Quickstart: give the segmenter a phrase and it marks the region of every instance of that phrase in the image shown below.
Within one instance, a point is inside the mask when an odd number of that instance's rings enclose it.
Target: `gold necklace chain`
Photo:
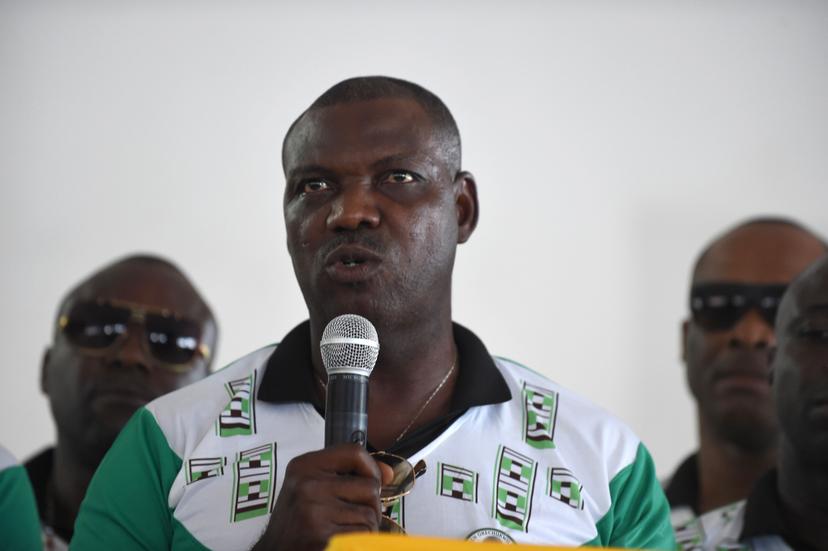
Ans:
[[[436,395],[437,395],[455,369],[457,359],[456,354],[454,360],[450,368],[433,392],[404,429],[395,439],[395,444],[400,442],[411,427],[416,421]]]
[[[436,396],[445,384],[455,369],[457,361],[457,356],[455,355],[454,361],[440,382],[428,398],[423,404],[408,424],[396,438],[395,437],[394,444],[399,443],[412,426],[418,419],[425,409]],[[327,383],[323,381],[317,374],[316,378],[321,385],[323,390],[327,391]]]

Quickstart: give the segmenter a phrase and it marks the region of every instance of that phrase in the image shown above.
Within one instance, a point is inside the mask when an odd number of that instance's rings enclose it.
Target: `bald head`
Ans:
[[[797,222],[781,218],[755,218],[739,224],[718,237],[703,251],[696,262],[693,272],[693,284],[711,281],[732,281],[754,283],[788,283],[817,258],[828,252],[828,246],[824,240]]]
[[[382,76],[353,77],[334,85],[313,102],[294,122],[289,129],[283,141],[282,154],[283,166],[287,166],[291,149],[300,145],[302,139],[294,140],[295,136],[303,134],[303,127],[312,114],[326,108],[347,103],[366,102],[378,100],[407,100],[415,102],[425,111],[432,121],[433,129],[440,139],[442,155],[454,174],[460,170],[461,162],[461,143],[459,131],[451,112],[439,97],[421,86],[405,80]]]

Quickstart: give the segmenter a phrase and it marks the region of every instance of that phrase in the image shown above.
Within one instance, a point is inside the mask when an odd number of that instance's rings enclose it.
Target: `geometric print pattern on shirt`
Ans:
[[[555,447],[554,440],[555,425],[557,416],[558,398],[558,392],[524,382],[522,392],[524,400],[524,441],[531,446],[539,449]]]
[[[584,508],[584,491],[583,487],[572,472],[565,468],[558,468],[550,467],[547,472],[547,494],[551,497],[560,501],[573,508],[583,510]]]
[[[668,506],[656,479],[649,454],[629,428],[600,408],[542,376],[509,360],[494,358],[513,398],[503,403],[471,407],[431,442],[407,459],[413,464],[423,458],[429,467],[410,492],[389,514],[411,534],[462,539],[481,530],[505,533],[517,543],[633,547],[672,549],[674,544],[668,518]],[[251,548],[266,527],[288,463],[293,457],[324,447],[324,420],[309,402],[271,403],[255,399],[272,346],[253,353],[201,381],[153,401],[130,421],[105,462],[118,467],[99,470],[75,530],[83,547],[117,547],[123,537],[141,540],[147,548],[168,548],[228,549]],[[242,411],[229,417],[250,420],[249,429],[235,434],[222,433],[220,417],[228,418],[228,411]],[[118,487],[131,494],[128,501],[112,495]],[[150,506],[160,500],[168,504],[164,512]],[[114,514],[97,503],[116,504]],[[133,512],[143,506],[144,517]],[[635,517],[636,525],[625,523]]]
[[[438,463],[438,495],[440,495],[468,502],[477,503],[478,473],[456,466]]]

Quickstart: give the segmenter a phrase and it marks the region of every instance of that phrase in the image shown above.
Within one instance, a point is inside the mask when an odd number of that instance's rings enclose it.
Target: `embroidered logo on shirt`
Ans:
[[[547,495],[573,508],[584,510],[583,487],[571,471],[564,468],[549,468],[547,471]]]
[[[222,457],[216,457],[214,458],[193,458],[188,460],[186,464],[186,483],[188,484],[209,478],[220,476],[224,474],[224,467],[226,464],[226,458]]]
[[[467,536],[466,540],[476,542],[489,542],[512,543],[516,542],[506,533],[500,530],[492,528],[482,528],[474,531]]]
[[[276,465],[275,456],[276,444],[274,443],[243,451],[238,454],[234,469],[234,501],[231,514],[231,522],[237,522],[264,515],[272,510],[274,499],[273,491],[275,484],[274,474]]]
[[[232,398],[221,414],[218,421],[217,432],[220,437],[225,437],[241,435],[251,435],[256,434],[255,412],[254,400],[251,395],[255,389],[256,373],[255,370],[250,376],[226,383],[225,387]]]
[[[463,468],[445,464],[438,463],[438,486],[437,491],[438,495],[457,499],[468,502],[477,503],[478,473]]]
[[[536,462],[530,458],[504,446],[499,446],[496,464],[493,506],[493,516],[502,526],[527,532],[531,514],[532,497],[536,472]]]
[[[524,413],[524,432],[523,439],[529,445],[539,449],[554,448],[554,435],[556,420],[559,394],[554,391],[526,383],[523,385]]]

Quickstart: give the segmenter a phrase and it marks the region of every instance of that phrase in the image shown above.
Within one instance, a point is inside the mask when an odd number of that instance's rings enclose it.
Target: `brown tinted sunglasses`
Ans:
[[[177,316],[166,310],[155,310],[127,302],[108,300],[95,300],[76,303],[59,318],[59,330],[71,344],[89,355],[103,354],[124,340],[131,329],[139,325],[143,330],[142,344],[147,352],[164,367],[177,372],[187,371],[192,367],[194,359],[199,356],[207,360],[210,356],[210,348],[201,341],[201,327],[197,322]]]

